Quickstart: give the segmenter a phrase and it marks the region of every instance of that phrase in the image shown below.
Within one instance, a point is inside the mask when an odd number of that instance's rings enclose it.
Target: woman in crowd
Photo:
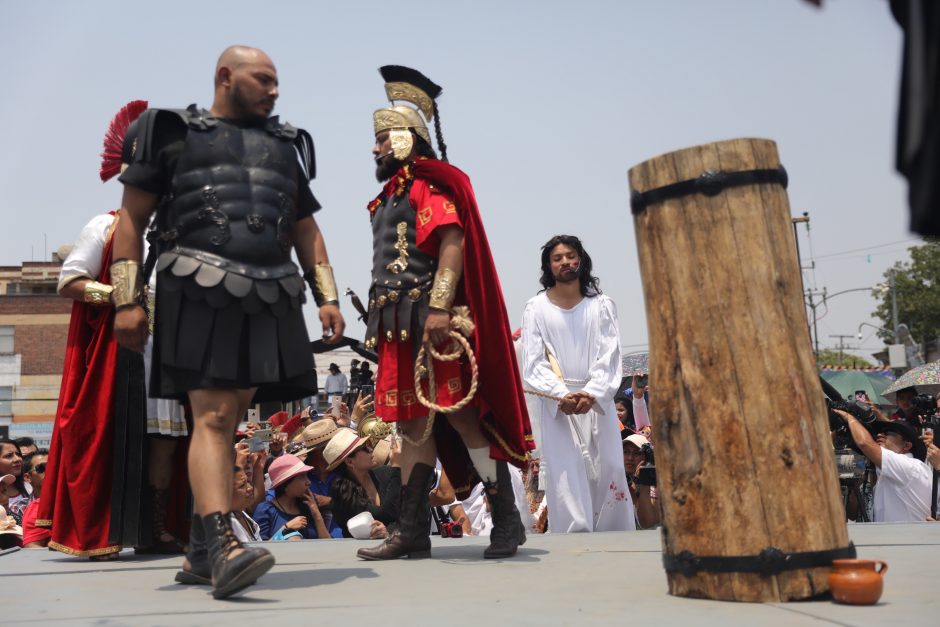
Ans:
[[[255,504],[254,489],[245,471],[238,465],[234,466],[231,526],[235,535],[241,542],[254,542],[262,540],[260,527],[246,511],[252,508]]]
[[[305,539],[326,539],[331,538],[313,495],[309,490],[310,482],[306,474],[314,469],[304,464],[295,455],[285,454],[273,460],[268,471],[274,496],[257,507],[254,512],[254,519],[260,527],[260,535],[264,540]]]
[[[400,468],[393,466],[383,466],[375,467],[368,439],[359,437],[351,428],[339,428],[325,448],[323,454],[330,470],[334,470],[338,476],[330,487],[334,520],[342,528],[344,537],[351,537],[347,525],[351,518],[365,511],[369,512],[375,520],[371,532],[371,538],[384,538],[388,536],[389,527],[397,524],[401,487]]]
[[[24,481],[23,470],[23,458],[17,444],[12,440],[5,438],[0,438],[0,476],[11,475],[15,478],[10,488],[15,488],[17,494],[10,498],[7,508],[8,513],[16,520],[17,525],[22,525],[22,512],[29,503],[31,498]],[[12,494],[12,490],[8,490],[8,494]]]

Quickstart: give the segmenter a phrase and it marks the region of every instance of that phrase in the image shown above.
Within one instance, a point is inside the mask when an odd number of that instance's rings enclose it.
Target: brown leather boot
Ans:
[[[490,545],[484,552],[484,559],[497,559],[511,557],[515,555],[519,546],[525,543],[526,539],[525,529],[518,510],[515,505],[515,499],[507,463],[503,461],[497,461],[497,482],[493,483],[484,482],[484,487],[491,507],[493,526],[490,536]]]
[[[407,484],[402,487],[398,530],[392,532],[384,542],[376,547],[360,549],[356,552],[358,557],[367,560],[388,560],[406,557],[413,559],[429,558],[431,556],[429,495],[430,481],[434,468],[425,464],[417,463],[413,468]]]

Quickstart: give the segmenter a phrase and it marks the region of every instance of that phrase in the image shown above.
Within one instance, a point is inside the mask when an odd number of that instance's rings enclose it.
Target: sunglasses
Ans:
[[[45,472],[46,468],[46,461],[35,466],[32,470],[32,471],[38,473],[36,474],[41,474]]]

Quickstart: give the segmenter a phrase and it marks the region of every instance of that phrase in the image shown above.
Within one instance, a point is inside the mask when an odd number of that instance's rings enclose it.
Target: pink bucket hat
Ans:
[[[268,473],[271,483],[271,488],[274,488],[285,483],[298,475],[314,470],[311,466],[305,465],[297,456],[290,454],[284,454],[276,459],[269,468]]]

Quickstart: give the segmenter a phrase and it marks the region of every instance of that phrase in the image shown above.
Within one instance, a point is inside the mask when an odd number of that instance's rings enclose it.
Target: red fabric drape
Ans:
[[[112,403],[117,357],[117,345],[113,337],[113,307],[95,307],[76,301],[72,309],[61,388],[37,522],[37,526],[52,526],[50,546],[65,553],[82,556],[97,555],[119,551],[121,546],[108,545],[110,511],[114,428]],[[100,282],[110,284],[110,268],[113,238],[109,238],[102,255]]]
[[[434,159],[418,159],[412,164],[414,177],[444,189],[454,200],[464,231],[463,275],[459,288],[475,322],[474,340],[480,380],[478,395],[483,430],[491,443],[491,457],[522,467],[534,445],[502,291],[469,177],[454,166]],[[447,446],[438,446],[442,462],[446,464],[445,457],[452,456],[448,474],[456,488],[463,488],[461,479],[451,472],[454,465],[469,465],[469,459],[459,443],[459,437],[443,420],[437,440]],[[463,454],[450,453],[455,449]]]

